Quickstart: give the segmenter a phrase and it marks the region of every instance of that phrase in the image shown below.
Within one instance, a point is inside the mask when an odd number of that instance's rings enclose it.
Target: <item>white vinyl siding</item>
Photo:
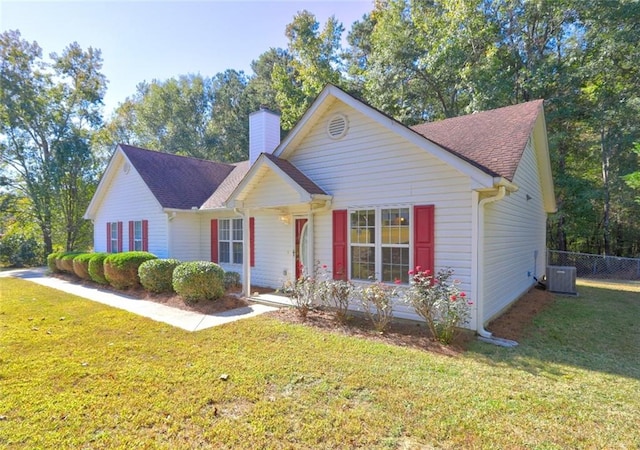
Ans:
[[[106,174],[107,190],[98,207],[94,222],[94,251],[107,251],[106,224],[110,222],[123,222],[123,250],[128,250],[129,234],[128,221],[139,221],[143,219],[149,221],[148,238],[149,247],[148,251],[161,258],[165,258],[169,255],[168,232],[168,220],[160,205],[133,167],[126,174],[122,169],[125,157],[121,154],[116,154],[111,173]]]
[[[281,177],[267,168],[263,168],[264,174],[259,180],[259,184],[256,185],[249,196],[245,201],[243,206],[248,209],[252,209],[256,207],[266,207],[271,206],[276,207],[284,205],[290,205],[300,203],[300,195],[290,185],[283,181]]]
[[[470,178],[421,149],[382,127],[371,119],[339,102],[321,116],[289,159],[292,163],[326,192],[333,196],[332,209],[395,208],[399,205],[435,205],[435,270],[451,266],[455,271],[455,277],[462,281],[461,290],[471,292],[472,226],[472,198]],[[332,227],[331,212],[319,214],[315,219],[314,240],[314,255],[316,261],[331,266],[332,256]],[[326,132],[326,120],[336,113],[345,114],[349,121],[349,130],[343,138],[336,140],[330,139]],[[395,303],[394,314],[399,317],[418,319],[413,310],[405,304]]]
[[[201,248],[200,233],[201,223],[199,215],[193,212],[176,212],[175,214],[170,213],[171,220],[169,222],[169,257],[178,259],[182,261],[190,261],[201,260]],[[149,243],[150,247],[152,243],[150,239]],[[206,260],[210,260],[207,256]]]
[[[526,148],[513,180],[519,187],[518,191],[509,195],[500,201],[487,205],[485,231],[486,231],[483,270],[485,275],[484,288],[484,321],[488,320],[498,314],[514,300],[526,292],[534,283],[534,276],[539,277],[544,274],[546,243],[546,214],[544,210],[535,154],[531,141]]]
[[[255,266],[251,268],[251,285],[275,288],[281,288],[287,280],[295,278],[294,265],[294,225],[295,221],[291,220],[289,224],[283,223],[280,219],[280,214],[272,211],[252,211],[251,216],[255,217],[255,240],[254,244],[255,254]]]

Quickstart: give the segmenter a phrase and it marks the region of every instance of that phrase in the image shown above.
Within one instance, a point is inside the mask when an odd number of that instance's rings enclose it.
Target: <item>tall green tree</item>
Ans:
[[[632,145],[640,138],[640,58],[640,27],[637,22],[640,15],[640,3],[631,1],[619,1],[614,8],[608,3],[596,1],[586,1],[582,16],[585,24],[585,48],[583,61],[584,81],[582,85],[582,98],[589,113],[584,120],[590,138],[588,142],[595,160],[600,162],[602,198],[602,251],[606,254],[614,254],[618,252],[614,230],[623,210],[636,207],[623,200],[622,191],[627,187],[623,181],[623,176],[629,174],[629,167],[633,170],[636,160]]]
[[[8,181],[10,187],[29,199],[33,217],[41,230],[45,253],[52,252],[54,228],[62,224],[70,238],[64,244],[67,249],[76,245],[76,229],[80,220],[72,210],[82,210],[86,205],[86,197],[69,191],[69,184],[62,181],[68,175],[76,177],[87,167],[79,163],[72,169],[63,165],[63,161],[74,159],[75,146],[70,147],[68,142],[83,142],[86,148],[91,135],[101,124],[101,105],[106,86],[106,78],[101,74],[102,62],[100,51],[92,48],[83,51],[77,43],[70,44],[61,54],[50,54],[50,61],[43,60],[41,49],[36,42],[31,43],[23,39],[18,31],[8,31],[0,34],[0,151],[3,175]],[[62,195],[67,196],[67,201],[74,203],[73,208],[60,208]]]
[[[142,82],[138,84],[135,94],[127,99],[120,105],[102,133],[101,141],[113,147],[116,143],[126,143],[165,152],[202,158],[215,158],[213,151],[214,138],[209,127],[211,119],[213,96],[211,80],[199,75],[184,75],[163,81]]]
[[[286,28],[286,35],[289,40],[288,52],[292,59],[286,65],[280,64],[274,66],[272,74],[272,81],[281,114],[282,125],[284,129],[291,129],[321,91],[327,83],[342,85],[344,81],[342,73],[343,61],[343,52],[341,46],[341,40],[344,29],[341,23],[332,15],[321,30],[315,15],[305,10],[296,15],[293,20]]]

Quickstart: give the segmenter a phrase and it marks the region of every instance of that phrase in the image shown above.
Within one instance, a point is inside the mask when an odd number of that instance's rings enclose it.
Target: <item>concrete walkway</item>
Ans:
[[[36,268],[32,269],[23,269],[0,272],[0,277],[12,277],[24,279],[35,283],[130,312],[189,331],[197,331],[276,310],[276,307],[259,304],[255,304],[210,315],[175,308],[147,300],[142,300],[103,289],[84,286],[46,275],[46,268]]]

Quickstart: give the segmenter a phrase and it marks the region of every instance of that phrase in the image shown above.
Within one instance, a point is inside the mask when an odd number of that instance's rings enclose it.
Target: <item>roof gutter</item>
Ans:
[[[485,277],[483,271],[484,265],[485,225],[485,206],[489,204],[502,200],[507,195],[507,191],[514,192],[519,188],[516,185],[502,178],[498,183],[498,191],[495,195],[481,199],[478,204],[478,235],[477,268],[478,272],[477,281],[477,310],[476,331],[481,341],[500,346],[507,347],[513,347],[518,345],[516,341],[494,337],[491,332],[484,328],[484,281]]]

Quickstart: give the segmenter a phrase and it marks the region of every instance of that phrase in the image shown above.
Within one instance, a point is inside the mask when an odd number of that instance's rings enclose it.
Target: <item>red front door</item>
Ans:
[[[302,219],[295,219],[295,255],[296,275],[296,279],[298,279],[303,275],[304,271],[304,256],[301,251],[301,244],[303,236],[303,231],[305,226],[307,222],[306,218]]]

